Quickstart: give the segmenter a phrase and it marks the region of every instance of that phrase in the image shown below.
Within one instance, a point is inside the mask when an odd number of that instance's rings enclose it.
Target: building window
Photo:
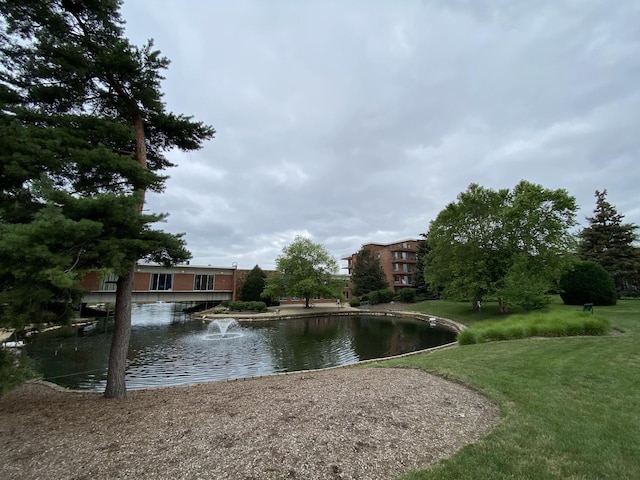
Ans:
[[[401,253],[402,259],[407,260],[409,259],[409,253],[407,252],[403,252]]]
[[[281,302],[285,302],[288,301],[288,297],[286,296],[280,296],[279,299]]]
[[[394,278],[394,282],[400,282],[400,277],[397,275],[395,275]]]
[[[393,252],[392,255],[392,259],[395,260],[398,258],[398,254],[397,252]]]
[[[293,301],[297,301],[300,299],[296,296],[292,296],[291,299]]]
[[[111,274],[106,274],[101,278],[100,283],[99,290],[104,291],[116,291],[117,287],[116,283],[119,276],[109,273]]]
[[[194,290],[197,291],[214,290],[214,275],[196,274],[194,278]]]
[[[405,272],[409,272],[409,265],[407,264],[403,264],[403,271]]]
[[[151,275],[150,290],[152,291],[156,290],[163,291],[167,291],[172,289],[172,283],[173,275],[166,273],[154,273]]]
[[[393,265],[393,270],[396,271],[399,269],[398,265],[399,264],[395,263]]]
[[[346,300],[350,299],[349,298],[349,292],[347,291],[345,291],[344,294]]]

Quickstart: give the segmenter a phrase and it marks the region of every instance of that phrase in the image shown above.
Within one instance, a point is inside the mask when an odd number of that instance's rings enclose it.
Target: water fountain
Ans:
[[[204,338],[208,340],[216,340],[237,338],[242,336],[241,327],[235,318],[226,318],[224,319],[218,319],[214,320],[210,323],[206,332]]]

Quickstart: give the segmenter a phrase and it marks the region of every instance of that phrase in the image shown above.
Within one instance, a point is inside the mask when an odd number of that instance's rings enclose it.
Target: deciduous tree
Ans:
[[[431,250],[426,257],[425,278],[432,288],[444,286],[443,295],[451,298],[471,300],[474,306],[485,297],[494,296],[500,298],[501,310],[505,312],[509,293],[514,303],[520,301],[512,288],[514,279],[529,276],[542,292],[558,278],[574,245],[570,230],[575,223],[576,200],[564,190],[550,190],[522,180],[512,191],[507,189],[491,190],[472,183],[466,192],[459,193],[457,201],[449,204],[430,225],[428,242]],[[526,302],[530,301],[531,291],[522,296]]]
[[[338,296],[337,289],[339,285],[336,279],[338,271],[338,263],[322,245],[314,243],[309,239],[298,235],[291,244],[283,249],[282,253],[276,260],[276,272],[267,278],[265,289],[263,296],[276,297],[283,295],[290,295],[305,298],[305,307],[310,307],[310,299],[316,296],[323,296],[329,298]]]

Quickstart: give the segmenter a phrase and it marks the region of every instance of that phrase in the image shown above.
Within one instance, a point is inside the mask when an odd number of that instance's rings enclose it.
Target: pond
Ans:
[[[126,377],[128,389],[135,389],[196,383],[249,377],[351,364],[364,360],[387,357],[424,349],[454,341],[455,334],[417,320],[395,317],[321,315],[294,319],[244,322],[204,322],[190,318],[181,312],[182,304],[157,303],[133,305],[132,328]],[[105,390],[111,334],[97,328],[80,335],[64,338],[43,334],[33,336],[24,349],[45,379],[68,388],[87,390]],[[223,336],[221,329],[227,329]]]

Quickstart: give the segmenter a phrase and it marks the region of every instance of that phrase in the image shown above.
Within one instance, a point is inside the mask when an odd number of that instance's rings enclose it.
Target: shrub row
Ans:
[[[241,301],[232,301],[227,304],[229,310],[234,311],[248,311],[261,312],[266,311],[267,307],[265,302],[259,301],[247,301],[249,302]]]

